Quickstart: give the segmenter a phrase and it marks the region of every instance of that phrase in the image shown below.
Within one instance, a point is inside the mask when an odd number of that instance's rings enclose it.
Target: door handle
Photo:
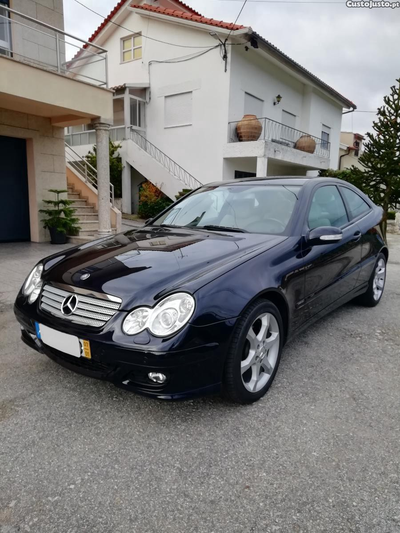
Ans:
[[[361,231],[356,231],[353,236],[352,241],[356,242],[360,240],[362,235]]]

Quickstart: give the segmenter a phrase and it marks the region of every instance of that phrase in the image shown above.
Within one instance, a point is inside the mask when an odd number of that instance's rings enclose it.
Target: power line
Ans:
[[[244,0],[243,4],[237,16],[235,21],[232,25],[232,27],[229,33],[227,38],[225,40],[225,44],[228,41],[231,34],[233,30],[233,28],[236,24],[246,4],[248,0]]]
[[[205,48],[209,49],[211,47],[202,45],[198,46],[182,45],[168,42],[154,38],[142,34],[142,38],[148,39],[153,41],[172,46],[183,48],[194,49],[198,49]],[[87,6],[78,0],[73,0],[78,4],[95,14],[104,20],[107,18],[91,8]],[[138,33],[133,30],[115,22],[111,20],[109,20],[110,23],[127,31],[131,33]]]

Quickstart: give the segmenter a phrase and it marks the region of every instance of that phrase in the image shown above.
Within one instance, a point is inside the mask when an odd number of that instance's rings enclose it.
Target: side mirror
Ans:
[[[331,244],[336,243],[342,240],[343,235],[342,231],[338,228],[329,226],[323,226],[314,229],[309,232],[307,239],[307,243],[312,246],[319,245]]]

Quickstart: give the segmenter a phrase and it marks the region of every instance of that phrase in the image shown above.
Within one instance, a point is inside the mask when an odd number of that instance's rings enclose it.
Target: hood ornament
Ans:
[[[85,273],[81,275],[80,280],[82,281],[86,280],[90,277],[90,273]]]

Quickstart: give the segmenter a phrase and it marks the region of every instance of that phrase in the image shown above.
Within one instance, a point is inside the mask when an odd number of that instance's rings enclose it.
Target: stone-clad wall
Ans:
[[[0,135],[27,139],[27,153],[28,175],[31,240],[35,242],[50,241],[49,232],[43,229],[38,210],[44,207],[43,199],[53,199],[54,195],[46,191],[51,188],[66,189],[66,172],[64,138],[64,129],[52,126],[50,119],[7,110],[0,108]]]

